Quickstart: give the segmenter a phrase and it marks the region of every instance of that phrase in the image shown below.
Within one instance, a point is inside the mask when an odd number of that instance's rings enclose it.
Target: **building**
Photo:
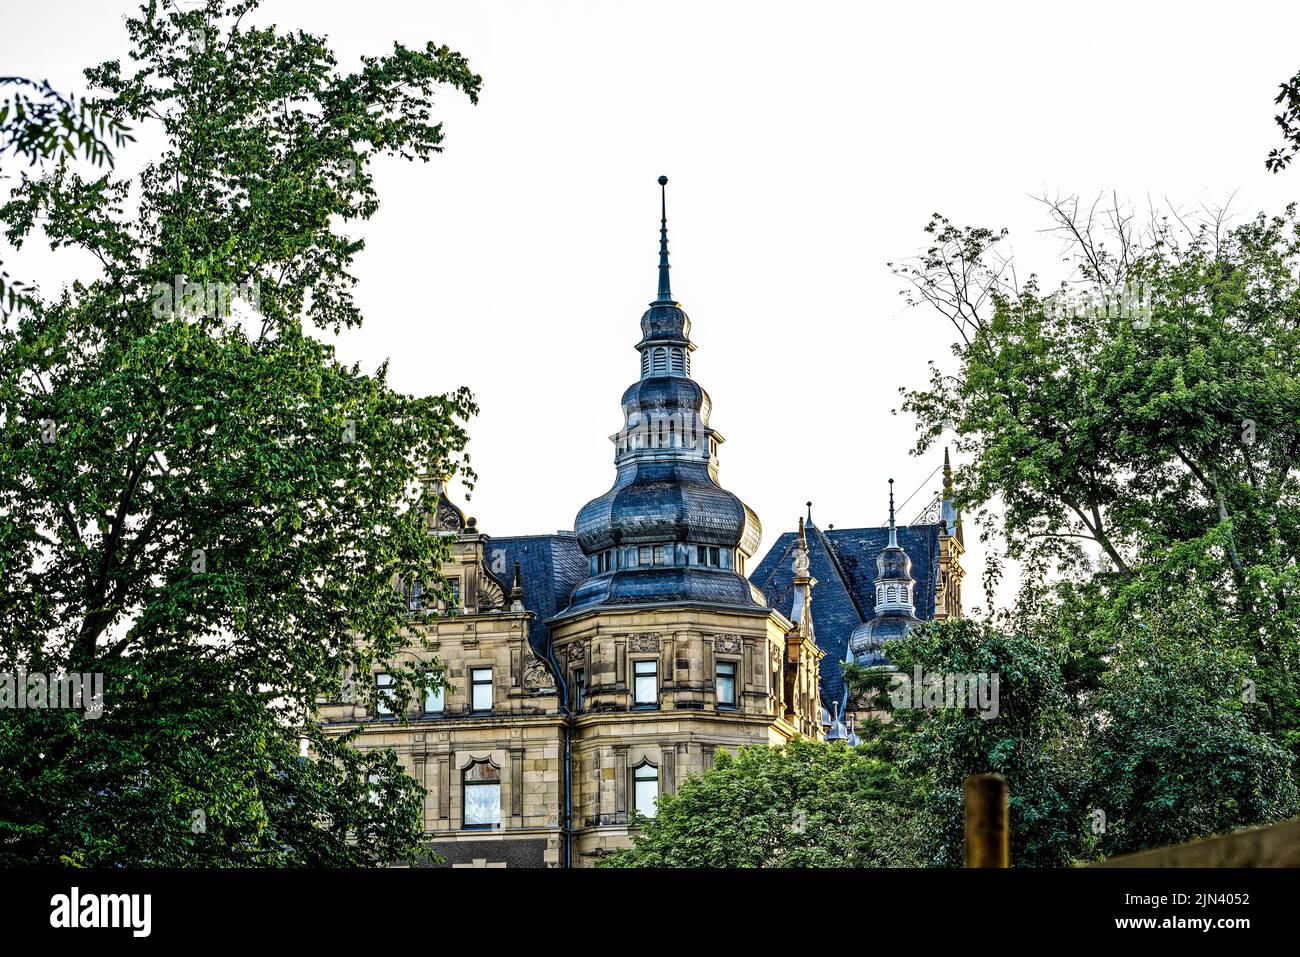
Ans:
[[[817,585],[815,616],[819,646],[827,656],[821,675],[821,697],[828,712],[830,738],[851,737],[843,722],[854,711],[841,676],[841,661],[871,666],[886,665],[881,646],[890,639],[898,637],[919,620],[961,617],[963,534],[961,517],[956,507],[950,458],[945,450],[943,466],[943,489],[910,526],[896,526],[892,478],[890,482],[888,525],[879,528],[819,529],[812,521],[811,502],[806,522],[808,554]],[[797,583],[790,569],[790,556],[798,547],[805,523],[801,521],[801,532],[782,534],[750,577],[771,604],[780,606]]]
[[[362,725],[359,747],[394,747],[405,767],[426,788],[425,817],[430,846],[450,866],[585,866],[629,842],[638,814],[652,815],[657,797],[711,766],[716,751],[824,734],[828,723],[823,689],[842,695],[839,667],[853,630],[875,616],[870,583],[857,574],[888,545],[881,529],[819,530],[810,521],[782,537],[748,576],[762,536],[755,513],[717,481],[722,437],[710,423],[712,400],[691,374],[690,319],[672,294],[663,193],[657,295],[641,319],[639,378],[622,394],[623,425],[614,436],[614,484],[579,510],[573,533],[499,538],[487,535],[448,498],[443,483],[430,479],[430,532],[455,540],[443,576],[452,584],[455,608],[432,606],[412,587],[409,660],[443,664],[450,687],[405,715],[369,714],[361,702],[330,702],[320,709],[325,728],[340,733]],[[960,613],[960,534],[955,520],[900,529],[897,546],[927,572],[916,586],[921,617]],[[389,676],[369,676],[382,689]]]

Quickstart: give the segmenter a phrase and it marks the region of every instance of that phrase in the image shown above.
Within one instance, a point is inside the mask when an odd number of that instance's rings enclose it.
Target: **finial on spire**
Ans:
[[[666,186],[668,179],[664,174],[658,178],[658,182],[661,187],[661,230],[657,302],[669,303],[674,302],[670,286],[670,270],[668,248],[666,217]]]
[[[953,491],[953,477],[950,460],[948,447],[946,445],[944,451],[943,476],[943,490],[944,496],[948,498],[952,497]]]
[[[893,491],[894,479],[889,478],[889,547],[898,547],[895,520],[894,495]]]
[[[811,525],[812,521],[811,508],[813,503],[810,500],[806,502],[807,512],[807,524]]]

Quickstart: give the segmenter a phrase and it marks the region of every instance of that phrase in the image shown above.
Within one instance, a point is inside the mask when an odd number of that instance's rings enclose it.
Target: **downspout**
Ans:
[[[562,724],[564,740],[564,815],[562,826],[564,841],[563,866],[567,869],[572,867],[572,831],[571,827],[572,805],[572,775],[571,732],[572,713],[570,707],[566,681],[554,655],[553,644],[548,633],[547,640],[547,656],[560,687],[560,703],[562,711]]]

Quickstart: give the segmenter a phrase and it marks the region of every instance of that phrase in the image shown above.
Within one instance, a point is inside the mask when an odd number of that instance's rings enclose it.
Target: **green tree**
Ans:
[[[859,732],[866,740],[887,742],[899,775],[918,796],[934,823],[918,852],[927,862],[943,866],[962,866],[964,850],[962,784],[967,775],[993,771],[1006,777],[1009,786],[1012,857],[1016,866],[1062,866],[1080,853],[1086,788],[1085,723],[1073,705],[1063,644],[971,618],[924,625],[887,644],[886,651],[894,671],[845,665],[846,682],[859,702],[887,712],[890,719],[865,722]],[[951,675],[984,677],[991,707],[961,707],[960,702],[940,700],[937,690],[931,707],[923,698],[928,675],[941,680]],[[919,667],[922,683],[914,681]]]
[[[1292,756],[1259,728],[1258,707],[1247,654],[1214,640],[1221,630],[1214,618],[1219,613],[1206,594],[1185,593],[1173,600],[1127,601],[1108,608],[1104,625],[1110,632],[1114,652],[1094,701],[1089,744],[1091,807],[1097,812],[1095,852],[1105,856],[1175,843],[1294,815],[1300,808],[1292,772]]]
[[[734,755],[720,751],[711,770],[682,782],[677,793],[660,797],[654,818],[642,819],[632,847],[600,859],[601,867],[856,867],[915,866],[922,862],[917,852],[928,823],[923,812],[901,799],[905,794],[891,766],[877,757],[840,745],[795,738],[783,747],[743,747]]]
[[[0,78],[0,89],[7,91],[0,101],[0,159],[9,154],[27,160],[29,167],[58,157],[62,161],[79,155],[97,165],[113,164],[112,148],[121,148],[133,139],[126,126],[117,120],[111,121],[94,111],[88,102],[59,92],[47,80],[38,82],[27,78],[10,76]],[[13,309],[32,305],[34,290],[25,283],[9,276],[0,261],[0,319]]]
[[[388,755],[357,755],[313,730],[316,701],[338,698],[345,674],[369,675],[378,664],[398,675],[397,706],[443,681],[391,663],[401,645],[405,604],[395,582],[424,580],[436,592],[447,545],[427,529],[419,473],[466,470],[464,420],[476,410],[469,392],[410,398],[389,388],[384,366],[371,375],[344,363],[312,331],[360,324],[349,266],[364,243],[342,230],[378,209],[367,161],[382,154],[426,161],[442,148],[442,126],[430,118],[434,91],[441,86],[476,100],[481,81],[459,54],[432,44],[363,60],[357,72],[342,72],[322,38],[251,24],[257,0],[212,0],[196,10],[150,0],[127,24],[133,55],[85,71],[107,122],[156,127],[165,145],[133,183],[107,174],[87,180],[68,167],[21,185],[0,212],[10,240],[20,245],[39,223],[51,245],[90,252],[101,274],[4,321],[0,342],[0,671],[103,673],[103,715],[97,720],[66,712],[0,709],[0,761],[9,773],[0,789],[0,855],[5,861],[125,865],[372,863],[412,856],[421,837],[419,789]],[[357,691],[373,700],[371,681],[360,680]]]
[[[929,387],[907,393],[903,406],[919,417],[923,450],[949,429],[969,461],[957,475],[965,504],[981,507],[985,535],[999,537],[1027,571],[1026,605],[1049,593],[1058,578],[1093,579],[1092,601],[1115,604],[1130,592],[1150,603],[1158,590],[1169,600],[1190,589],[1216,603],[1216,638],[1247,653],[1267,731],[1289,748],[1300,748],[1300,385],[1300,226],[1293,206],[1277,217],[1260,216],[1229,229],[1222,216],[1197,224],[1161,218],[1140,234],[1118,203],[1105,215],[1070,202],[1050,204],[1057,226],[1072,248],[1077,271],[1048,295],[1033,277],[1019,287],[1008,283],[996,233],[956,227],[937,216],[930,226],[937,242],[921,259],[900,268],[924,301],[935,302],[962,331],[955,374],[934,367]]]
[[[1300,71],[1294,76],[1281,84],[1274,102],[1282,108],[1281,112],[1275,115],[1275,121],[1281,131],[1285,145],[1271,150],[1266,160],[1266,168],[1273,173],[1279,173],[1288,166],[1300,150]]]
[[[1002,542],[1023,571],[1021,592],[993,632],[975,637],[995,651],[1020,634],[1027,643],[1008,665],[1048,651],[1063,696],[1041,715],[1068,719],[1066,737],[1054,743],[1039,726],[989,730],[984,738],[1009,741],[990,748],[962,736],[963,716],[924,716],[901,750],[938,759],[948,750],[979,758],[962,770],[1002,770],[1011,780],[1014,830],[1016,789],[1034,801],[1052,779],[997,765],[1022,746],[1070,755],[1065,806],[1045,817],[1061,835],[1037,863],[1116,853],[1277,819],[1296,812],[1295,758],[1300,749],[1300,293],[1300,223],[1293,208],[1228,227],[1224,213],[1196,223],[1172,214],[1140,229],[1118,201],[1106,208],[1065,201],[1047,203],[1057,232],[1065,239],[1074,271],[1048,293],[1033,276],[1019,283],[1004,250],[1005,231],[958,227],[937,214],[929,223],[930,247],[897,270],[910,283],[913,302],[933,305],[959,331],[955,373],[933,367],[929,387],[905,392],[904,407],[919,417],[921,451],[950,431],[968,463],[957,472],[962,505],[976,509],[986,543]],[[928,668],[964,670],[979,659],[923,644],[946,630],[927,628],[888,653],[893,661],[921,660]],[[954,854],[957,791],[949,781],[947,845]],[[991,547],[988,578],[1001,575],[1001,556]]]

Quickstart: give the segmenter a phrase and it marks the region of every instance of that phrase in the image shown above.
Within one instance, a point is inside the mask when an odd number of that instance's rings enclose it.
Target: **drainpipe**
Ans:
[[[554,656],[553,644],[548,634],[547,639],[547,657],[559,684],[560,694],[560,705],[563,719],[564,749],[564,815],[562,825],[564,840],[563,866],[567,869],[572,867],[572,831],[571,827],[572,805],[572,775],[571,732],[572,718],[566,680]]]

